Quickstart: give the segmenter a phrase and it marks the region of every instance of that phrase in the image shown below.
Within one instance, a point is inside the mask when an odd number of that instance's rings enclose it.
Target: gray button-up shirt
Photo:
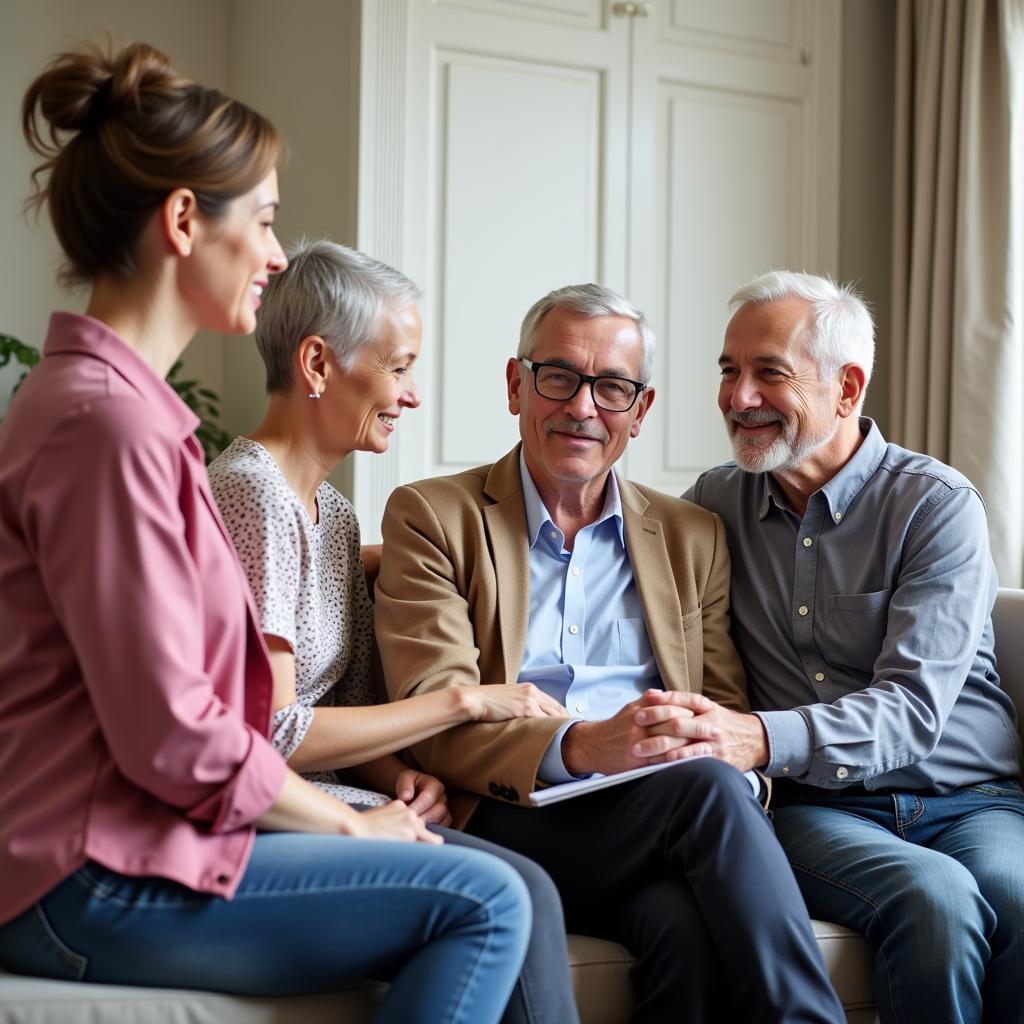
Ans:
[[[867,788],[933,789],[939,792],[1019,772],[1020,748],[1012,702],[1000,687],[994,657],[991,615],[997,584],[989,546],[986,516],[980,495],[962,475],[932,458],[886,443],[871,419],[860,419],[864,442],[841,471],[810,498],[803,518],[794,512],[771,475],[748,473],[729,463],[704,473],[685,496],[723,517],[732,557],[733,636],[748,675],[751,704],[765,724],[771,755],[765,773],[832,789],[860,782]]]

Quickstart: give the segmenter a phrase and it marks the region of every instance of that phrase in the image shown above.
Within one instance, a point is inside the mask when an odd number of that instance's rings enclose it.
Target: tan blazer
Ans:
[[[376,630],[388,692],[392,701],[445,686],[516,682],[526,642],[529,602],[529,550],[517,448],[493,465],[399,487],[389,498],[383,520],[383,558],[376,588]],[[744,674],[729,635],[729,560],[723,525],[717,516],[688,502],[620,479],[625,539],[651,645],[665,688],[702,692],[730,708],[747,710]],[[446,782],[456,827],[464,825],[478,802],[471,794],[486,795],[523,804],[536,785],[539,763],[562,720],[537,718],[458,726],[418,744],[412,751],[423,768]]]

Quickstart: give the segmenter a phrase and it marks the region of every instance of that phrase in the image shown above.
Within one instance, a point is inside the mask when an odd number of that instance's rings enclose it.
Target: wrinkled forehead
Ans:
[[[562,308],[550,311],[539,323],[529,357],[537,361],[554,362],[588,373],[604,373],[633,377],[638,373],[642,355],[642,345],[637,324],[628,317],[609,315],[589,316],[569,309]]]
[[[746,358],[761,359],[771,357],[798,361],[811,358],[810,343],[813,323],[811,304],[804,299],[788,298],[764,303],[745,302],[732,316],[726,329],[721,358],[736,361]]]

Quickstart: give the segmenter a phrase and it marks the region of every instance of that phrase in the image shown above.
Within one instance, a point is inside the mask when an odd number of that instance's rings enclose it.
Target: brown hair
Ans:
[[[230,201],[254,188],[276,166],[281,140],[270,122],[244,104],[180,77],[164,54],[145,43],[133,43],[117,53],[92,45],[57,55],[27,89],[22,106],[22,128],[29,147],[44,159],[32,174],[33,192],[25,205],[34,210],[46,202],[57,235],[68,261],[60,276],[67,283],[93,282],[102,272],[128,278],[135,269],[135,247],[147,220],[171,191],[182,186],[195,192],[200,210],[210,217],[221,217]]]

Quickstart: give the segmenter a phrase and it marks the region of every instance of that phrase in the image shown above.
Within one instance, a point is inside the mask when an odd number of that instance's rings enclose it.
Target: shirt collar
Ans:
[[[863,438],[861,444],[844,466],[816,492],[822,495],[829,508],[830,518],[837,523],[841,522],[849,506],[880,465],[885,455],[886,444],[876,424],[867,416],[859,418],[859,427]],[[772,504],[787,511],[790,507],[780,486],[770,473],[763,473],[762,478],[762,496],[758,518],[763,520],[768,513]]]
[[[526,516],[529,545],[531,549],[535,546],[543,526],[554,524],[541,498],[526,464],[524,452],[520,450],[519,465]],[[598,525],[609,519],[614,519],[617,535],[621,546],[625,549],[623,526],[621,497],[614,468],[609,473],[602,512],[593,525]]]
[[[107,364],[152,407],[153,412],[184,438],[192,434],[201,422],[166,381],[157,374],[142,358],[137,351],[123,341],[103,322],[86,315],[63,312],[56,312],[51,315],[48,333],[43,352],[44,356],[71,353],[91,357]]]
[[[886,450],[886,444],[878,428],[869,417],[860,417],[859,426],[863,439],[858,449],[837,474],[828,481],[820,490],[828,503],[831,516],[834,522],[840,522],[847,510],[866,483],[874,474],[883,460]]]

